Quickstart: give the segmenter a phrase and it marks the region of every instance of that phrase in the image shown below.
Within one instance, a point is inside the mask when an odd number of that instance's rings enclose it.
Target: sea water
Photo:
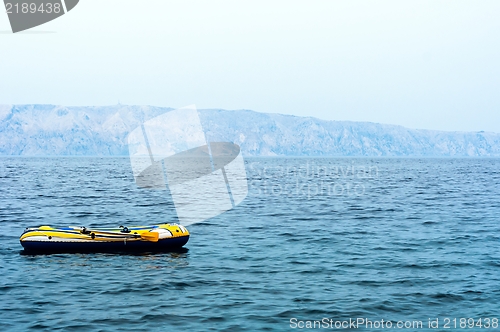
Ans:
[[[18,239],[25,227],[44,225],[98,227],[176,222],[175,209],[168,191],[151,191],[136,187],[128,158],[2,158],[0,162],[0,323],[1,331],[52,330],[85,331],[272,331],[305,330],[310,327],[326,330],[386,330],[390,321],[392,330],[422,331],[477,330],[498,330],[500,294],[500,159],[300,158],[245,158],[249,192],[246,199],[234,209],[201,223],[190,225],[191,238],[183,250],[168,253],[144,254],[78,254],[24,255]]]

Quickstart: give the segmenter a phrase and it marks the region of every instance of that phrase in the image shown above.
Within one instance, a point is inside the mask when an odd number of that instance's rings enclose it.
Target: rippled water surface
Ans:
[[[136,331],[141,330],[168,331],[278,331],[291,329],[290,320],[345,320],[362,317],[374,320],[423,321],[426,330],[428,319],[443,318],[500,318],[500,159],[307,159],[267,158],[246,160],[250,194],[241,205],[223,215],[188,227],[192,235],[184,250],[170,253],[132,255],[94,254],[22,255],[18,239],[25,227],[42,225],[67,226],[110,226],[175,222],[175,214],[168,191],[148,191],[135,187],[128,158],[0,158],[0,280],[0,330]]]

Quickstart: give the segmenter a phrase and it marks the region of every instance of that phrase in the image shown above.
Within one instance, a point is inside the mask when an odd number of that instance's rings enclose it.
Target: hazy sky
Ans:
[[[23,33],[11,34],[7,15],[0,12],[0,104],[43,103],[70,105],[138,104],[177,107],[194,104],[201,108],[246,109],[316,117],[331,120],[352,120],[398,124],[414,128],[500,132],[500,1],[335,1],[303,0],[299,1],[181,0],[82,0],[71,12],[53,21]]]

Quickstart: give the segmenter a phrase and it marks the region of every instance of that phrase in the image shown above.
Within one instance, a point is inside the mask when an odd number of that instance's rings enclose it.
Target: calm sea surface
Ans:
[[[335,330],[335,322],[363,319],[380,324],[381,320],[404,324],[422,321],[422,326],[403,329],[408,331],[497,330],[494,319],[500,319],[500,159],[334,159],[278,158],[246,159],[249,194],[242,204],[220,216],[189,227],[191,238],[183,251],[168,253],[134,255],[94,254],[22,255],[18,239],[25,227],[42,225],[65,226],[110,226],[175,222],[176,217],[168,191],[150,191],[136,188],[128,158],[0,158],[0,331],[48,330],[101,331],[288,331],[324,319],[329,322],[326,330]],[[481,319],[482,327],[460,329],[460,318],[474,318],[474,325]],[[439,329],[428,329],[428,319],[439,322]],[[381,328],[359,325],[358,330],[387,330]],[[449,329],[444,329],[447,317]]]

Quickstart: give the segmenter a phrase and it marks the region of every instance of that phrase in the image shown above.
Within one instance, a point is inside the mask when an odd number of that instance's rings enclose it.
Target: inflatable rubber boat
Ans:
[[[26,228],[20,239],[21,244],[24,248],[25,252],[34,253],[44,253],[48,252],[53,253],[76,252],[94,252],[159,251],[175,249],[183,246],[188,242],[189,236],[188,230],[183,226],[175,224],[160,224],[162,225],[125,227],[113,228],[95,228],[89,229],[85,227],[76,227],[54,228],[47,226],[43,226],[36,228]]]

